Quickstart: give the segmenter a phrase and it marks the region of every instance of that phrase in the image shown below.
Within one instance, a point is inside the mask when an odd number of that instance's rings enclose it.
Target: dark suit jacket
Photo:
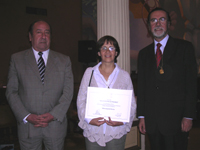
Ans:
[[[35,57],[31,48],[27,50],[23,51],[12,55],[10,65],[8,79],[7,89],[6,93],[7,99],[15,115],[18,122],[18,131],[19,137],[34,137],[43,134],[48,137],[65,137],[66,133],[67,124],[66,113],[71,102],[73,94],[73,74],[72,74],[70,58],[69,57],[51,50],[50,49],[46,67],[44,81],[44,85],[42,84],[37,65]],[[55,117],[55,121],[50,122],[48,126],[44,128],[36,128],[30,123],[24,124],[23,119],[30,113],[40,115],[45,113],[49,113]]]
[[[163,64],[164,74],[160,74],[156,66],[156,61],[154,49],[154,43],[151,44],[143,49],[139,52],[138,65],[138,95],[137,99],[138,109],[137,116],[145,116],[145,121],[146,129],[147,133],[153,133],[157,127],[163,135],[169,135],[175,133],[181,129],[181,121],[183,117],[195,118],[195,106],[197,98],[197,94],[196,92],[197,88],[196,84],[197,80],[197,67],[194,53],[194,49],[191,43],[187,41],[176,39],[169,37],[168,41],[164,50],[163,59]],[[162,59],[161,64],[162,66]]]

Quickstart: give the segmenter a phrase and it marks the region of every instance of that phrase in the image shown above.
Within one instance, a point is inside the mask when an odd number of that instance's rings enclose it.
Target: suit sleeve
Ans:
[[[186,83],[185,90],[186,94],[185,107],[183,116],[186,117],[190,118],[194,118],[195,116],[196,105],[197,99],[197,66],[195,57],[194,48],[192,44],[190,43],[185,46],[185,61],[184,61],[186,68],[185,72],[186,74],[185,79],[186,77],[185,85]]]
[[[62,94],[58,101],[58,104],[56,105],[55,106],[50,112],[50,114],[54,116],[54,118],[61,122],[62,122],[65,117],[71,102],[73,95],[74,83],[72,70],[71,66],[71,62],[69,57],[67,57],[67,60],[65,66],[63,85],[63,89]]]
[[[20,98],[19,93],[19,83],[20,83],[17,71],[16,64],[16,60],[14,56],[11,57],[11,58],[9,70],[8,76],[8,80],[6,92],[6,96],[9,104],[15,116],[18,121],[18,122],[22,122],[25,116],[27,116],[29,113],[24,106]]]

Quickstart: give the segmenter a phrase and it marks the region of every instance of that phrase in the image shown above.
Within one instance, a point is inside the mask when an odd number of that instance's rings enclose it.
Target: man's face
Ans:
[[[150,29],[155,39],[155,40],[160,41],[166,36],[168,32],[169,24],[167,19],[167,15],[166,12],[165,12],[161,10],[153,12],[152,13],[150,17]]]
[[[33,26],[33,34],[32,36],[29,32],[29,40],[31,41],[33,48],[37,51],[45,51],[49,49],[50,45],[50,27],[47,23],[43,21],[38,21],[40,22],[36,22]]]

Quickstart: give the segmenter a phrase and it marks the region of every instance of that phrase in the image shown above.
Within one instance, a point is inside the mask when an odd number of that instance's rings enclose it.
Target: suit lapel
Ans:
[[[156,60],[154,48],[154,41],[150,46],[148,51],[148,55],[147,55],[149,60],[150,61],[148,61],[151,66],[152,64],[152,67],[150,67],[156,69],[157,68],[156,65]]]
[[[38,68],[34,54],[32,49],[29,49],[25,55],[25,60],[27,65],[28,64],[33,71],[36,76],[37,76],[40,81],[41,79]],[[44,80],[48,77],[53,70],[55,70],[55,66],[57,65],[54,65],[58,62],[57,57],[56,57],[54,52],[51,50],[50,49],[49,54],[46,67],[45,72]]]
[[[171,37],[170,36],[165,47],[163,57],[163,62],[165,62],[169,60],[175,51],[175,45],[174,45],[175,43],[173,38]],[[148,62],[154,66],[151,66],[155,69],[157,69],[156,64],[155,49],[154,51],[155,47],[154,49],[154,43],[152,43],[149,48],[148,55],[146,55],[150,57],[148,57],[149,61]]]
[[[46,67],[45,73],[45,77],[44,78],[48,77],[53,70],[55,70],[55,66],[57,65],[54,65],[58,62],[57,58],[52,50],[51,51],[50,49],[49,54]]]
[[[163,57],[163,61],[165,62],[171,58],[171,56],[173,56],[174,51],[175,53],[175,47],[177,46],[174,45],[175,43],[173,38],[171,37],[170,36],[165,47]]]
[[[40,76],[38,68],[34,54],[32,49],[29,49],[25,55],[25,60],[27,65],[28,64],[33,71],[36,76],[40,79]]]

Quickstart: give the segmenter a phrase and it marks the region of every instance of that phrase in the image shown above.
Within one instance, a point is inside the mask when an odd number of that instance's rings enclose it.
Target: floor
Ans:
[[[65,144],[65,150],[85,150],[85,147],[84,138],[82,135],[82,131],[76,126],[74,122],[71,122],[71,124],[69,124],[68,133]],[[189,139],[188,150],[200,150],[200,120],[194,120],[194,124],[192,130],[191,128]],[[16,133],[15,129],[7,129],[5,130],[0,132],[0,150],[2,150],[1,148],[1,144],[14,144],[14,148],[15,150],[19,150],[19,146],[17,137],[16,136],[15,137]],[[150,146],[147,135],[145,138],[145,150],[150,150]],[[139,148],[133,147],[135,148],[129,148],[125,150],[139,150]],[[10,134],[12,135],[9,138],[5,135]],[[11,150],[13,149],[8,149]]]
[[[85,148],[84,139],[82,135],[78,133],[71,133],[70,135],[69,133],[66,139],[65,149],[68,150],[85,150]],[[200,120],[194,120],[193,128],[191,129],[188,142],[188,150],[200,150]],[[146,135],[145,140],[145,150],[150,150],[150,144],[148,140],[148,138]],[[138,148],[129,148],[125,150],[138,150]]]

